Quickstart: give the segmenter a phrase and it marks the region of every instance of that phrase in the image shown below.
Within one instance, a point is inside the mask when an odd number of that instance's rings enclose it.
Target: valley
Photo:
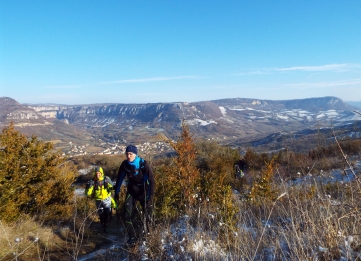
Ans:
[[[180,133],[182,120],[188,125],[195,138],[199,140],[213,140],[220,144],[237,148],[241,151],[251,147],[259,151],[276,150],[287,148],[297,151],[307,150],[316,144],[322,144],[326,145],[332,142],[333,136],[359,138],[361,114],[356,113],[358,108],[352,106],[335,97],[326,97],[281,101],[235,98],[189,103],[185,102],[169,103],[133,104],[97,104],[75,105],[37,104],[21,104],[9,97],[0,97],[0,129],[4,128],[11,122],[23,133],[28,136],[35,135],[41,139],[54,142],[56,149],[61,149],[65,154],[100,153],[117,153],[121,147],[130,143],[139,145],[150,144],[152,153],[160,152],[157,143],[166,148],[164,140],[169,139],[176,139]]]

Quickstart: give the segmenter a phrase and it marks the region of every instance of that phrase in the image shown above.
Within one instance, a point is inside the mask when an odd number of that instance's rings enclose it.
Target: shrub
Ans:
[[[173,216],[173,214],[179,213],[179,211],[184,213],[185,209],[189,207],[194,207],[197,203],[198,198],[195,196],[199,193],[200,181],[200,174],[195,165],[195,161],[197,153],[194,143],[194,139],[185,123],[182,123],[182,132],[177,142],[170,140],[166,140],[176,152],[176,157],[171,158],[167,165],[163,168],[161,173],[157,174],[157,195],[160,195],[158,204],[161,206],[160,212],[164,214]]]
[[[243,179],[235,177],[235,164],[239,158],[239,152],[226,146],[222,146],[214,142],[200,142],[196,144],[198,149],[197,165],[201,174],[201,199],[207,201],[207,203],[211,209],[219,209],[219,214],[224,222],[230,225],[235,221],[234,216],[236,212],[232,198],[232,188],[241,188],[242,186]]]
[[[176,217],[180,214],[189,213],[195,213],[201,211],[204,205],[204,210],[217,212],[223,222],[231,225],[235,223],[234,217],[237,210],[233,204],[231,184],[235,185],[234,169],[234,165],[239,156],[238,151],[230,149],[229,147],[223,147],[215,143],[203,142],[196,144],[187,126],[183,123],[182,128],[182,132],[177,142],[172,141],[168,141],[175,151],[177,156],[169,159],[157,160],[155,169],[157,182],[156,203],[158,215],[163,218]]]
[[[276,167],[274,160],[271,160],[271,162],[267,163],[265,168],[262,171],[261,176],[254,181],[248,194],[244,195],[247,201],[257,205],[261,203],[262,202],[272,202],[277,198],[277,194],[278,190],[275,187],[273,183],[273,178]]]
[[[49,142],[44,142],[39,140],[34,136],[29,139],[14,129],[12,122],[8,127],[4,128],[0,136],[0,219],[7,221],[15,220],[22,214],[28,214],[32,216],[40,212],[45,216],[51,217],[61,213],[64,216],[67,203],[74,197],[74,190],[73,185],[76,169],[67,163],[65,158],[62,158],[60,152],[53,152],[53,144]]]

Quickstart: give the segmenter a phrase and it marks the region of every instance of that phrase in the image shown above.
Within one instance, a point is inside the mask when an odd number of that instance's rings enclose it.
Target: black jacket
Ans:
[[[121,164],[119,168],[116,183],[115,190],[115,194],[118,194],[125,177],[127,177],[128,181],[127,188],[129,194],[136,198],[140,198],[144,196],[146,197],[146,201],[152,202],[154,197],[155,189],[155,181],[153,172],[148,162],[140,157],[140,166],[138,170],[134,169],[125,159]]]

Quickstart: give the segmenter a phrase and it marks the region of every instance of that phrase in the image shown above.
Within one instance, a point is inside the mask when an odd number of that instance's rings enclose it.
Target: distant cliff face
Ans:
[[[22,105],[13,99],[8,97],[0,97],[0,123],[5,124],[9,122],[14,122],[16,126],[34,126],[47,125],[52,124],[47,121],[41,115],[37,113],[37,111],[29,107]]]
[[[173,103],[127,104],[101,104],[79,105],[22,105],[10,98],[0,97],[1,119],[2,124],[13,120],[17,124],[50,125],[61,122],[77,128],[95,132],[108,138],[131,135],[135,132],[152,135],[162,133],[169,137],[174,138],[179,134],[182,119],[190,126],[192,132],[197,136],[212,139],[237,140],[241,139],[248,140],[284,131],[297,131],[310,128],[343,124],[361,119],[359,115],[352,112],[356,109],[335,97],[329,97],[281,101],[238,98],[188,103],[183,102]]]
[[[338,111],[337,115],[328,118],[343,120],[343,116],[355,109],[338,98],[332,97],[327,97],[323,98],[317,98],[294,100],[279,101],[246,99],[239,98],[189,103],[165,103],[143,104],[96,104],[92,105],[64,106],[51,105],[47,106],[41,105],[28,105],[27,107],[46,118],[66,119],[72,124],[99,125],[100,121],[104,125],[115,122],[120,123],[127,120],[133,120],[148,123],[158,121],[175,121],[179,122],[179,119],[208,121],[224,117],[233,117],[225,114],[239,115],[237,118],[241,118],[257,120],[257,117],[247,117],[253,113],[258,115],[263,114],[266,119],[285,117],[291,120],[292,116],[299,121],[295,114],[307,121],[312,121],[317,119],[320,112],[326,112],[330,110]],[[92,119],[91,123],[88,119]]]

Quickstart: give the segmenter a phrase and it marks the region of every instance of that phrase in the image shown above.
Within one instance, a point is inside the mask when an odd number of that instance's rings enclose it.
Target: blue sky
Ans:
[[[63,104],[120,103],[189,102],[241,97],[246,98],[280,100],[335,96],[347,101],[361,101],[361,1],[319,0],[255,1],[191,1],[185,0],[121,1],[93,0],[33,1],[1,0],[0,5],[0,96],[8,96],[22,103],[54,103]]]

